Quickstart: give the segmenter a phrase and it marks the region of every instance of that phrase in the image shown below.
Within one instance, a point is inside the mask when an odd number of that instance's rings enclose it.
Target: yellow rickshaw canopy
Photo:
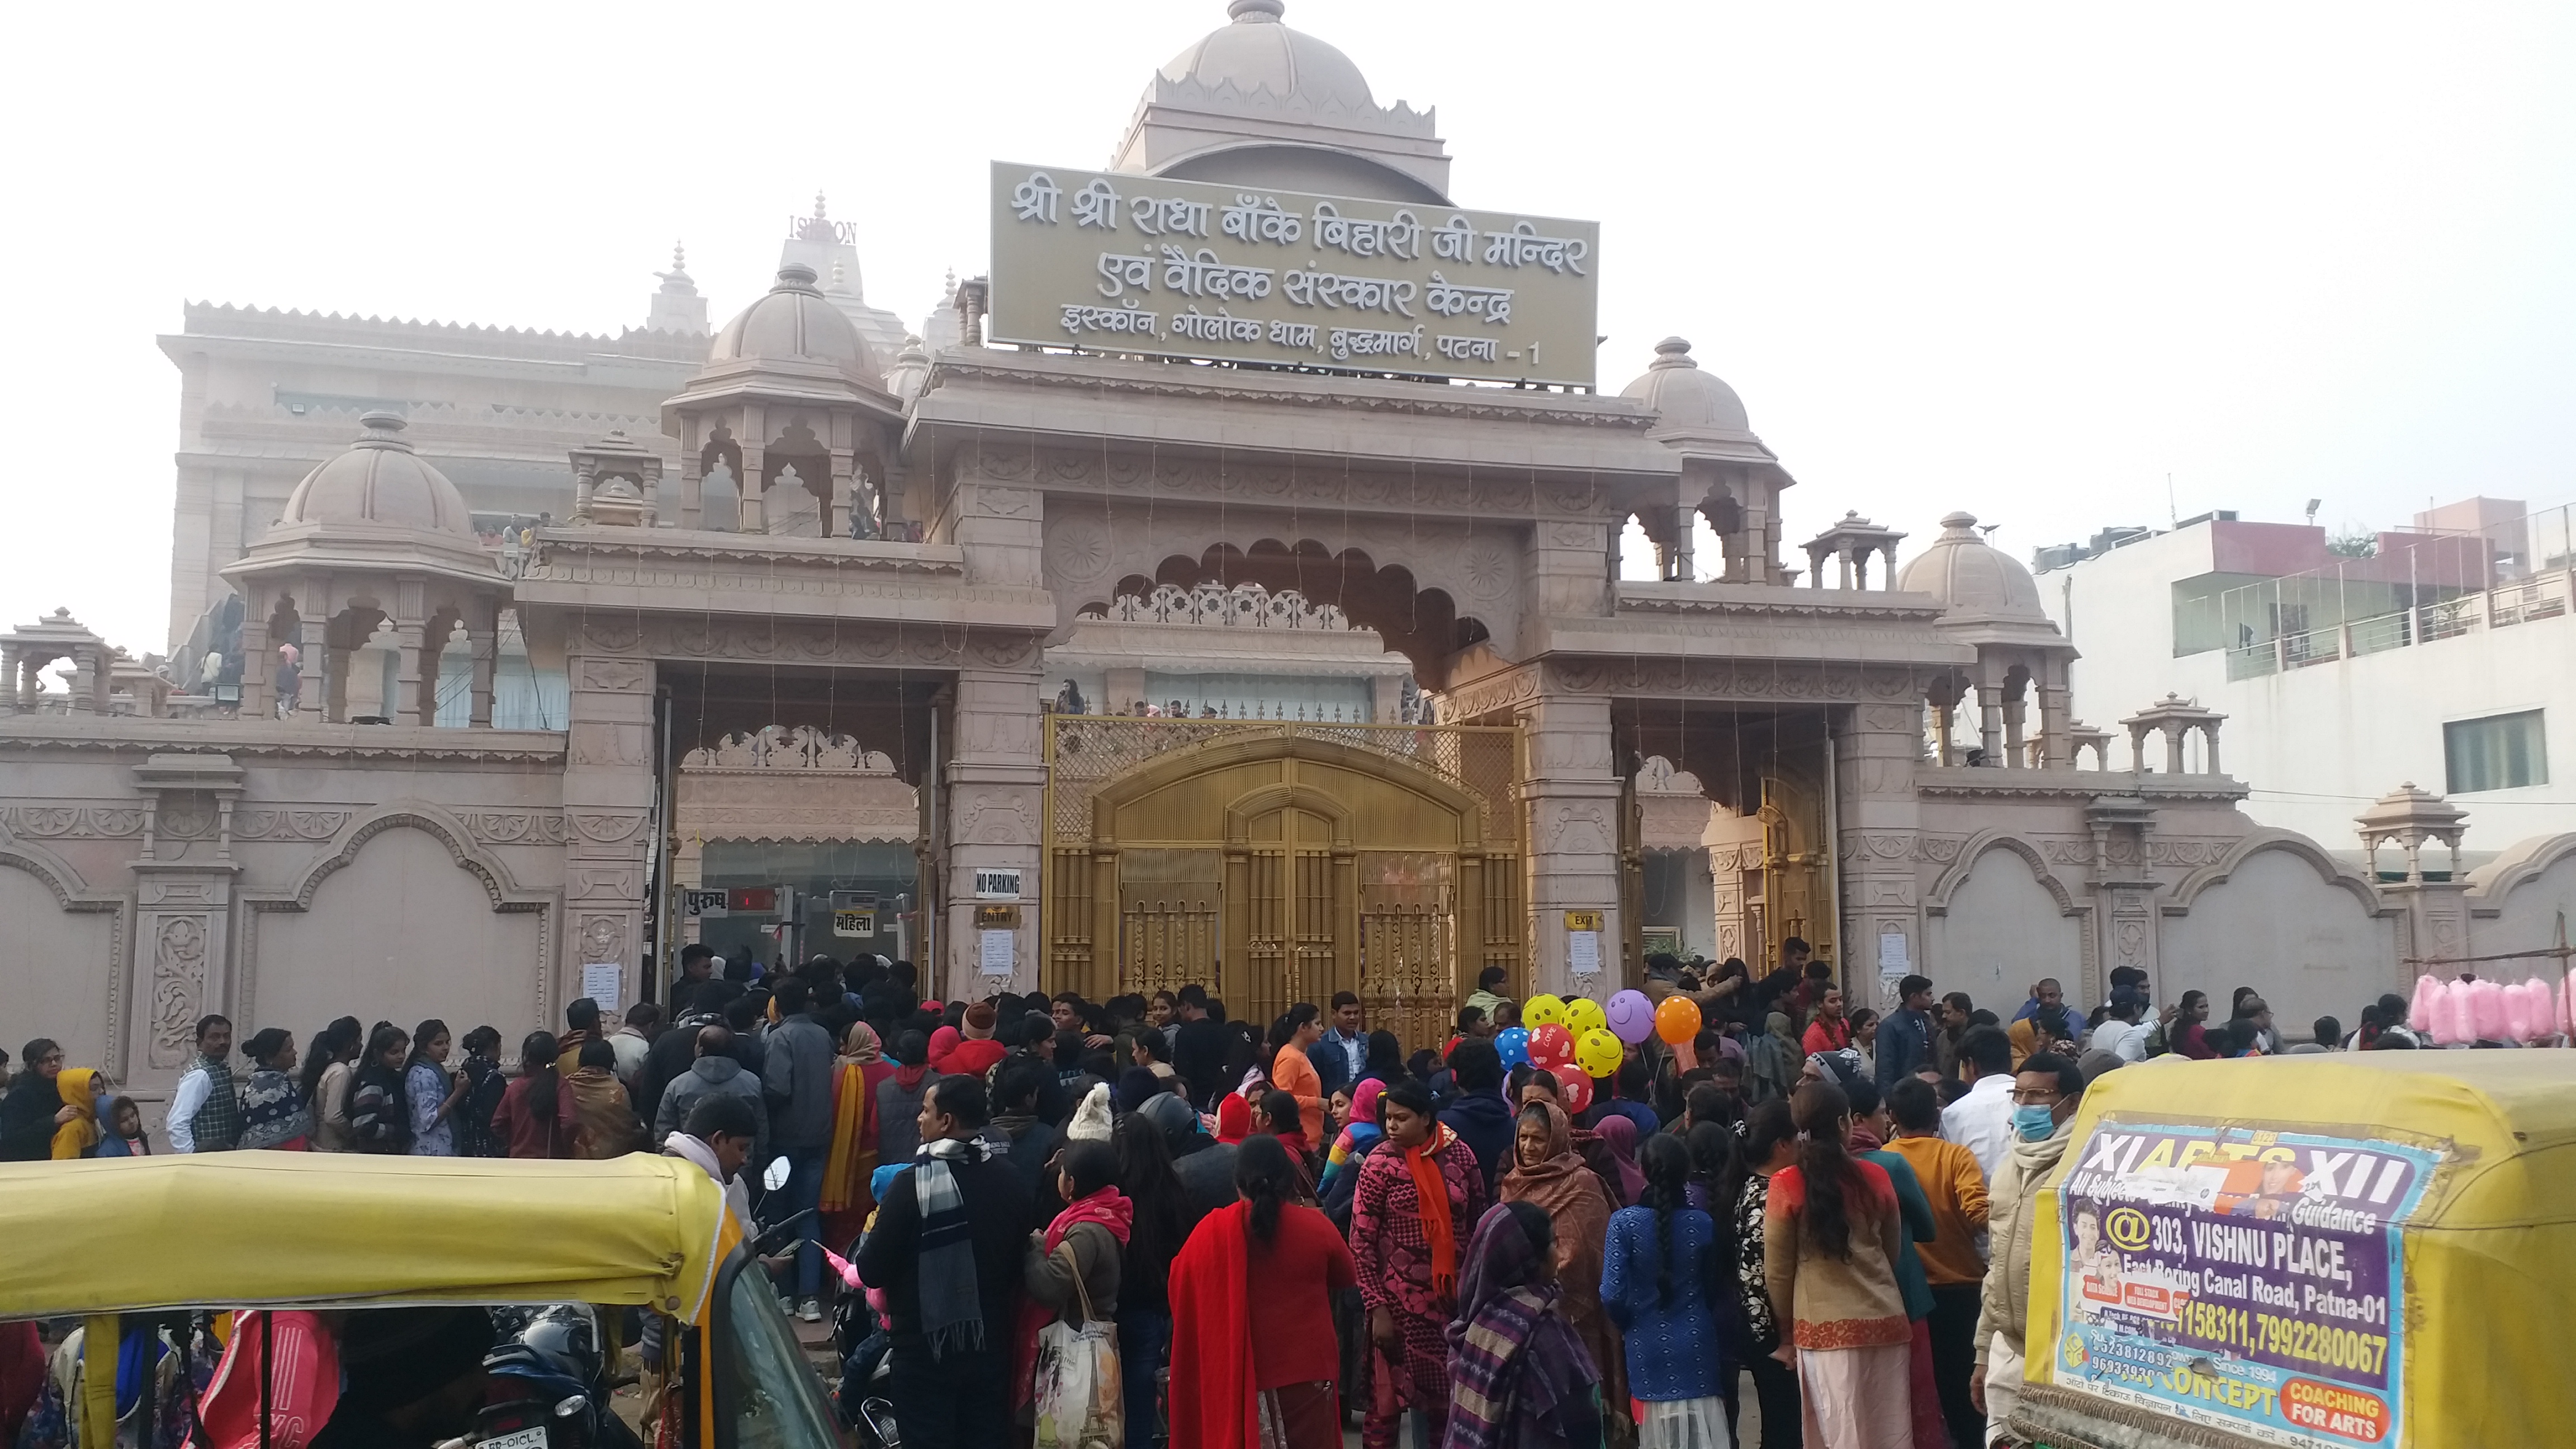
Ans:
[[[242,1152],[0,1165],[0,1320],[183,1307],[548,1302],[644,1305],[695,1322],[703,1311],[715,1267],[737,1238],[720,1189],[701,1169],[679,1159],[638,1154],[597,1162]]]

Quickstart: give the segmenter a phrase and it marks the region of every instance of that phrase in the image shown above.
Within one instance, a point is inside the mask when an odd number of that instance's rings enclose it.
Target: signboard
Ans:
[[[1588,387],[1595,383],[1599,224],[1424,204],[1332,197],[1115,173],[994,162],[992,173],[992,340],[1103,351]]]
[[[1885,980],[1898,980],[1912,973],[1908,937],[1901,932],[1881,932],[1879,939],[1879,974]]]
[[[697,920],[723,918],[730,915],[730,891],[723,889],[687,889],[680,892],[680,910],[684,918]]]
[[[830,907],[835,911],[873,911],[880,905],[877,892],[851,889],[836,889],[830,892]]]
[[[778,912],[777,887],[736,887],[729,890],[728,908],[730,912],[768,915]]]
[[[2297,1449],[2340,1449],[2392,1441],[2402,1421],[2405,1345],[2403,1231],[2441,1159],[2434,1151],[2389,1142],[2234,1128],[2105,1122],[2082,1143],[2058,1192],[2064,1260],[2058,1287],[2066,1326],[2056,1345],[2031,1345],[2056,1385]]]
[[[1600,941],[1605,927],[1605,911],[1565,911],[1563,916],[1568,933],[1568,970],[1576,976],[1598,975],[1602,969]]]
[[[837,910],[833,912],[832,929],[835,937],[852,938],[873,937],[876,933],[875,912],[871,910]]]
[[[1022,895],[1022,872],[1016,869],[979,869],[974,872],[974,890],[978,898],[985,899],[1018,900]]]
[[[622,968],[618,962],[585,963],[581,970],[582,996],[592,1000],[603,1013],[616,1013],[622,1010]]]
[[[1016,930],[1020,924],[1020,908],[1015,905],[984,905],[975,907],[975,922],[978,929],[987,930]]]

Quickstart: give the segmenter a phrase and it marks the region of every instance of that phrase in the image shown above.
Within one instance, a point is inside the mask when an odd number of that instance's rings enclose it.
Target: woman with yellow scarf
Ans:
[[[878,1161],[877,1083],[894,1071],[883,1059],[880,1039],[865,1021],[853,1023],[846,1034],[834,1077],[834,1123],[820,1199],[826,1238],[842,1245],[854,1240],[875,1203],[868,1184]]]
[[[99,1143],[101,1134],[97,1119],[99,1095],[105,1084],[104,1074],[96,1069],[67,1068],[57,1073],[56,1084],[61,1102],[75,1114],[57,1128],[51,1143],[51,1159],[72,1160],[89,1156]]]

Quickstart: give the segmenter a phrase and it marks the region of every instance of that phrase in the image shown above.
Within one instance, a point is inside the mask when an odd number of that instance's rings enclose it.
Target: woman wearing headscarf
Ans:
[[[595,1035],[581,1044],[578,1067],[562,1084],[573,1100],[577,1125],[574,1156],[586,1160],[607,1160],[644,1147],[647,1132],[634,1110],[625,1087],[616,1079],[616,1048],[608,1038]]]
[[[1446,1418],[1448,1402],[1446,1326],[1455,1313],[1459,1243],[1470,1235],[1485,1206],[1484,1176],[1471,1151],[1435,1114],[1428,1088],[1408,1081],[1386,1089],[1378,1104],[1385,1142],[1364,1161],[1355,1192],[1351,1233],[1356,1269],[1375,1353],[1372,1378],[1376,1388],[1362,1427],[1364,1449],[1394,1449],[1400,1410],[1409,1406],[1434,1435]]]
[[[66,1068],[56,1074],[54,1082],[59,1103],[72,1114],[60,1122],[51,1138],[50,1157],[54,1160],[73,1160],[89,1156],[96,1149],[102,1135],[97,1116],[100,1092],[104,1084],[104,1075],[96,1069]]]
[[[1599,1296],[1604,1249],[1612,1208],[1599,1178],[1573,1149],[1570,1121],[1557,1103],[1542,1099],[1522,1107],[1517,1120],[1513,1165],[1501,1180],[1497,1196],[1502,1203],[1528,1202],[1545,1211],[1554,1228],[1554,1275],[1563,1292],[1557,1307],[1583,1340],[1600,1375],[1603,1399],[1615,1405],[1627,1398],[1619,1335]]]
[[[1236,1156],[1232,1180],[1239,1199],[1203,1218],[1172,1265],[1169,1285],[1173,1330],[1170,1387],[1171,1443],[1195,1449],[1341,1449],[1331,1304],[1356,1281],[1352,1252],[1322,1212],[1295,1202],[1296,1170],[1277,1142],[1254,1138]]]
[[[308,1150],[313,1124],[311,1105],[301,1094],[294,1074],[299,1060],[292,1034],[282,1028],[268,1028],[255,1033],[242,1049],[253,1065],[243,1092],[242,1131],[238,1148],[298,1151]]]
[[[1533,1202],[1501,1202],[1483,1215],[1468,1246],[1460,1274],[1457,1319],[1447,1328],[1449,1395],[1443,1449],[1593,1449],[1602,1443],[1602,1393],[1598,1368],[1588,1348],[1563,1311],[1556,1238],[1563,1226]]]
[[[1219,1100],[1216,1114],[1216,1140],[1221,1145],[1238,1145],[1247,1139],[1254,1131],[1254,1115],[1251,1104],[1241,1095],[1229,1094]]]
[[[1788,1014],[1774,1011],[1764,1017],[1764,1033],[1753,1040],[1747,1054],[1745,1081],[1748,1102],[1755,1103],[1771,1100],[1786,1101],[1799,1082],[1806,1058]]]
[[[832,1080],[833,1124],[819,1200],[827,1242],[845,1244],[854,1241],[874,1203],[869,1183],[879,1160],[879,1124],[876,1107],[876,1085],[895,1071],[883,1058],[879,1036],[867,1022],[855,1020],[845,1032]]]
[[[1318,1200],[1328,1199],[1343,1173],[1357,1170],[1348,1165],[1356,1158],[1364,1157],[1383,1134],[1376,1120],[1378,1105],[1385,1083],[1377,1077],[1362,1079],[1351,1094],[1348,1122],[1332,1143],[1317,1189]]]
[[[1593,1129],[1607,1152],[1618,1181],[1618,1190],[1623,1203],[1633,1204],[1638,1201],[1644,1182],[1638,1162],[1639,1135],[1635,1122],[1623,1116],[1613,1115],[1604,1118]]]
[[[1770,1301],[1792,1326],[1774,1356],[1798,1374],[1805,1449],[1910,1449],[1912,1442],[1912,1331],[1896,1276],[1904,1235],[1896,1191],[1887,1172],[1875,1163],[1853,1157],[1846,1146],[1851,1111],[1843,1090],[1827,1081],[1800,1087],[1791,1105],[1798,1132],[1795,1164],[1774,1173],[1768,1195],[1764,1228],[1766,1285]]]

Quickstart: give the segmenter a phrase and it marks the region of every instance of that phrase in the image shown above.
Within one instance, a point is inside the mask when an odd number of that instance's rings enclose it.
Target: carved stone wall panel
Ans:
[[[157,1071],[181,1068],[194,1056],[194,1023],[208,1011],[209,957],[214,947],[216,915],[209,913],[155,913],[144,918],[152,965],[147,990],[149,1031],[146,1063]]]
[[[483,845],[562,845],[567,839],[568,823],[560,811],[545,810],[531,811],[495,810],[462,812],[458,817],[475,843]]]
[[[958,668],[980,663],[968,651],[971,643],[988,637],[1028,642],[1027,632],[903,624],[895,622],[742,618],[730,616],[648,616],[641,620],[586,614],[580,627],[584,645],[597,652],[669,659],[856,666]],[[1037,594],[1023,588],[967,589],[953,592],[964,601],[1026,607]]]
[[[241,807],[235,811],[233,835],[236,842],[258,843],[281,842],[315,842],[329,840],[347,825],[353,813],[347,810]]]
[[[1026,786],[975,784],[955,787],[950,807],[951,843],[958,846],[991,845],[1037,845],[1043,793]]]
[[[35,839],[118,839],[139,837],[143,833],[145,813],[140,807],[117,805],[21,805],[0,809],[0,828],[12,834]]]

